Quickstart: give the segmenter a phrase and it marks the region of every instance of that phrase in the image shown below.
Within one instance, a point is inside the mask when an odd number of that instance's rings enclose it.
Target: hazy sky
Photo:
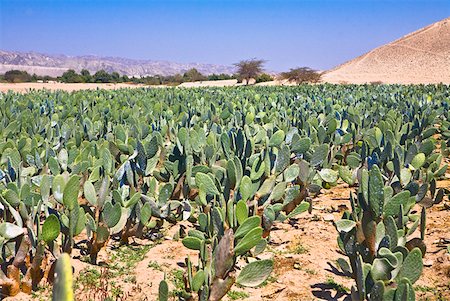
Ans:
[[[242,59],[257,57],[267,60],[267,70],[281,71],[298,66],[308,66],[322,70],[332,67],[419,28],[450,16],[450,0],[336,0],[260,1],[256,0],[236,1],[232,0],[136,1],[130,0],[122,1],[28,0],[0,0],[0,49],[7,50],[44,52],[51,54],[117,56],[130,58],[225,64],[231,64]]]

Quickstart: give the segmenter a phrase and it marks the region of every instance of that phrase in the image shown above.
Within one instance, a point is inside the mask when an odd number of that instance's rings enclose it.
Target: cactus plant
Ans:
[[[57,261],[55,270],[55,274],[54,276],[55,280],[53,288],[52,300],[57,301],[70,301],[75,300],[73,289],[73,282],[72,267],[70,261],[70,257],[66,252],[60,255]]]
[[[77,235],[85,230],[88,235],[88,252],[95,264],[98,252],[111,239],[126,244],[133,237],[144,237],[157,233],[162,225],[183,220],[191,222],[197,232],[191,231],[185,244],[199,251],[210,268],[214,263],[215,250],[226,241],[233,241],[232,261],[260,252],[268,241],[272,225],[312,208],[312,198],[322,190],[332,188],[341,179],[351,186],[359,185],[361,189],[353,203],[356,212],[346,213],[344,221],[336,223],[341,234],[340,245],[353,256],[352,263],[342,264],[347,272],[364,277],[368,267],[360,262],[355,252],[359,252],[363,263],[374,262],[376,278],[385,279],[384,271],[397,274],[408,253],[418,247],[425,254],[424,238],[426,218],[425,209],[448,199],[448,190],[436,188],[436,181],[445,175],[450,144],[447,90],[446,86],[341,86],[316,85],[296,87],[255,87],[251,89],[183,89],[95,91],[65,92],[33,91],[27,94],[0,93],[0,235],[3,293],[9,295],[36,288],[54,266],[52,259],[43,270],[40,264],[62,252],[69,253],[79,241]],[[231,268],[217,278],[208,266],[192,266],[187,292],[202,291],[203,296],[220,296],[233,282],[253,278]],[[395,296],[395,291],[380,284],[387,280],[377,280],[368,294]],[[399,295],[408,297],[413,280],[396,279],[395,283],[402,286]],[[412,213],[411,209],[416,203],[423,207],[421,214]],[[364,252],[354,247],[356,243],[367,248]],[[420,229],[421,235],[412,239],[415,230]],[[214,281],[215,290],[209,290]]]
[[[351,196],[350,200],[352,208],[352,212],[345,212],[342,219],[336,222],[336,228],[339,232],[338,243],[342,252],[348,257],[349,262],[342,258],[337,262],[344,274],[351,275],[356,281],[356,286],[352,287],[352,300],[395,300],[414,296],[413,284],[419,279],[423,267],[422,258],[425,254],[423,239],[423,229],[421,238],[408,238],[416,231],[419,220],[424,228],[425,220],[424,208],[420,217],[412,212],[412,207],[415,203],[415,199],[407,189],[392,196],[389,192],[391,186],[386,187],[380,169],[374,164],[369,172],[364,171],[365,178],[359,187],[357,198]]]

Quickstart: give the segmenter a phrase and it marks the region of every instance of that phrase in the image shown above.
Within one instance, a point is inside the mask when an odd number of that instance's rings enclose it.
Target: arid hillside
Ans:
[[[196,63],[179,63],[166,61],[144,60],[138,60],[115,57],[103,57],[90,55],[84,56],[51,55],[33,52],[26,52],[6,51],[0,50],[0,74],[13,69],[26,71],[31,74],[57,76],[59,76],[69,69],[73,69],[79,73],[83,68],[93,73],[102,69],[110,73],[117,72],[122,75],[134,76],[163,75],[172,75],[178,73],[183,73],[192,68],[195,68],[204,74],[223,73],[230,74],[234,72],[234,67],[230,66]]]
[[[418,30],[399,39],[390,43],[377,48],[367,53],[341,65],[327,72],[322,79],[326,82],[339,83],[366,83],[375,82],[412,84],[427,83],[450,83],[450,18],[448,18]]]

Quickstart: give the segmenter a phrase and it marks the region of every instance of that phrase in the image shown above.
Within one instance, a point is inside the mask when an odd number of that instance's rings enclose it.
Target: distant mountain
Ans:
[[[397,40],[377,48],[365,54],[347,62],[325,73],[322,79],[327,82],[338,83],[368,83],[373,82],[413,84],[426,83],[445,83],[450,84],[450,18],[447,18],[411,33]]]
[[[114,57],[102,57],[90,55],[84,56],[51,55],[33,52],[26,52],[6,51],[0,50],[0,75],[12,69],[23,70],[31,74],[57,76],[59,76],[69,69],[73,69],[79,72],[83,69],[87,69],[92,73],[102,69],[108,72],[117,72],[122,75],[134,76],[161,75],[173,75],[179,73],[183,73],[191,68],[195,68],[203,74],[207,75],[215,73],[218,74],[222,73],[231,74],[235,71],[233,66],[229,66],[197,63],[178,63],[166,61],[138,60]]]

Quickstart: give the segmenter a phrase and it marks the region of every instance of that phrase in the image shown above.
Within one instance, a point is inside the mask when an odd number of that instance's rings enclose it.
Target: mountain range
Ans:
[[[375,82],[409,84],[443,83],[450,84],[450,18],[446,18],[402,37],[390,43],[381,46],[325,72],[322,78],[323,82],[338,83],[354,83],[358,84]],[[70,68],[79,72],[83,69],[87,69],[92,73],[102,69],[111,72],[132,76],[161,75],[172,75],[178,73],[182,73],[194,67],[203,74],[222,73],[231,74],[236,71],[233,66],[193,63],[179,63],[164,61],[138,60],[114,57],[52,55],[30,52],[0,51],[0,74],[13,69],[24,70],[31,74],[58,76]]]
[[[108,72],[117,72],[122,75],[141,77],[149,75],[173,75],[179,73],[183,73],[191,68],[195,68],[204,75],[214,74],[232,74],[236,69],[232,66],[197,63],[179,63],[166,61],[146,60],[139,60],[115,57],[103,57],[91,55],[81,56],[52,55],[33,52],[21,52],[0,50],[0,74],[13,69],[26,71],[31,74],[57,76],[59,76],[69,69],[73,69],[78,72],[85,68],[92,73],[103,69]]]

